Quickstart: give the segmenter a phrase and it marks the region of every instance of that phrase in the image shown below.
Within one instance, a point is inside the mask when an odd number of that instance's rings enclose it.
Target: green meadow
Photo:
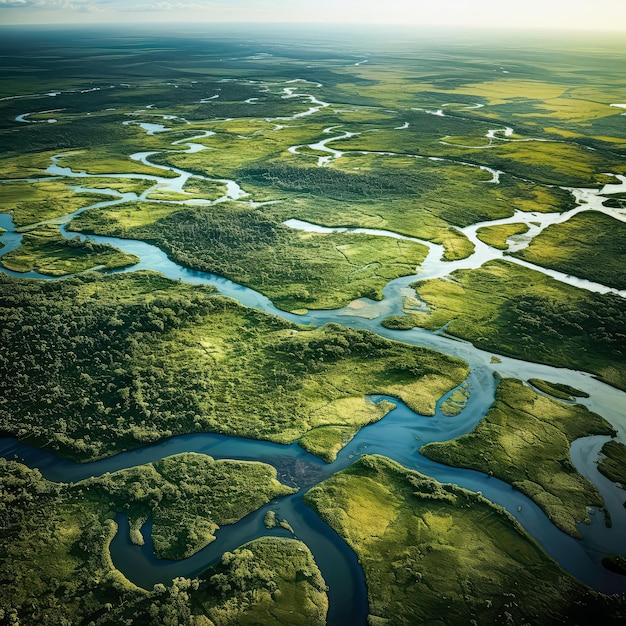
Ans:
[[[522,382],[514,379],[503,379],[496,390],[496,399],[489,411],[472,432],[448,442],[432,443],[421,448],[420,452],[430,459],[450,465],[478,470],[506,481],[536,502],[556,526],[573,536],[581,537],[576,525],[581,522],[590,523],[587,507],[603,508],[602,498],[593,485],[575,470],[569,455],[569,449],[572,442],[582,437],[593,435],[615,435],[614,430],[604,419],[581,406],[565,404],[538,394]]]
[[[480,269],[455,271],[448,278],[414,283],[418,295],[428,306],[428,312],[409,311],[405,316],[388,318],[383,324],[391,328],[410,328],[418,325],[434,331],[446,325],[446,333],[468,340],[482,349],[553,365],[585,370],[596,374],[603,380],[619,388],[626,388],[626,372],[623,366],[624,339],[622,332],[626,311],[623,299],[610,294],[596,294],[561,283],[541,273],[504,260],[488,261]]]
[[[626,281],[624,277],[623,268],[626,261],[626,249],[623,242],[626,235],[626,223],[599,212],[585,211],[575,215],[565,222],[548,227],[532,240],[529,246],[513,255],[537,265],[554,269],[569,274],[622,290],[626,288]]]
[[[92,269],[111,270],[133,265],[139,262],[139,257],[131,254],[125,254],[110,245],[97,243],[90,241],[81,242],[78,237],[68,240],[61,235],[56,227],[42,227],[35,230],[30,230],[23,235],[22,244],[19,248],[8,253],[1,257],[0,262],[5,268],[17,272],[29,272],[33,270],[45,275],[54,276],[61,276],[78,273]]]
[[[550,624],[564,622],[594,611],[602,612],[601,602],[554,563],[508,513],[476,494],[452,485],[445,485],[380,456],[364,456],[356,463],[310,490],[305,497],[306,502],[347,541],[356,553],[363,568],[368,588],[370,625],[435,623],[433,616],[444,616],[446,624],[488,623],[517,623]]]

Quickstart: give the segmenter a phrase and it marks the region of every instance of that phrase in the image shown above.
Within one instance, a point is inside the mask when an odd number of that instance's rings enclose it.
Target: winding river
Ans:
[[[298,493],[274,501],[237,523],[220,529],[214,542],[187,560],[169,561],[155,559],[150,538],[150,521],[142,530],[147,543],[141,547],[130,544],[127,517],[117,517],[120,528],[110,547],[114,564],[130,580],[148,589],[157,582],[169,583],[174,576],[195,576],[220,559],[223,553],[262,535],[289,535],[283,528],[267,530],[262,523],[265,512],[271,509],[291,524],[297,537],[309,546],[329,588],[329,624],[366,624],[367,594],[362,570],[349,546],[302,502],[304,491],[354,462],[362,453],[380,453],[438,480],[481,492],[485,497],[507,509],[551,556],[581,581],[600,591],[612,593],[626,590],[626,578],[607,571],[600,562],[605,553],[626,553],[626,493],[598,473],[595,462],[606,437],[593,437],[575,441],[570,451],[575,467],[599,488],[614,525],[607,529],[601,512],[594,512],[591,525],[580,527],[584,539],[576,540],[558,530],[532,501],[513,489],[510,485],[481,473],[439,465],[418,454],[421,446],[432,441],[445,441],[471,431],[493,402],[497,375],[525,379],[533,377],[569,384],[591,394],[579,402],[606,418],[616,429],[620,440],[626,442],[626,394],[595,379],[591,374],[503,357],[492,363],[493,354],[442,334],[418,329],[397,332],[380,326],[382,318],[401,313],[408,286],[417,279],[444,277],[455,269],[479,268],[486,260],[502,257],[502,252],[485,245],[475,235],[480,226],[524,222],[532,229],[524,236],[510,239],[514,249],[519,249],[550,224],[566,220],[578,211],[590,209],[615,214],[602,205],[601,190],[571,190],[582,205],[562,214],[523,213],[461,229],[477,247],[472,257],[451,263],[442,261],[442,246],[388,231],[365,229],[330,229],[298,220],[288,220],[286,227],[319,232],[357,232],[416,241],[429,247],[428,256],[416,275],[393,280],[384,289],[382,302],[363,300],[336,311],[310,311],[304,316],[278,310],[266,296],[216,275],[189,269],[172,262],[162,250],[142,241],[90,235],[93,241],[110,244],[141,259],[137,265],[119,271],[153,270],[188,283],[214,285],[220,293],[249,306],[297,323],[319,325],[329,322],[371,331],[385,337],[413,345],[431,348],[468,361],[471,373],[468,379],[472,392],[467,406],[458,417],[445,417],[438,408],[447,396],[440,400],[434,418],[417,415],[396,399],[389,398],[397,407],[379,422],[363,428],[330,465],[314,457],[295,444],[284,445],[212,434],[183,435],[92,463],[76,464],[9,438],[0,439],[0,456],[20,459],[52,481],[73,482],[150,462],[181,452],[199,452],[220,459],[258,460],[274,465],[282,482],[299,487]],[[150,163],[155,151],[132,154],[132,159],[176,174],[172,178],[140,174],[96,175],[100,178],[150,180],[154,185],[140,195],[77,185],[76,190],[110,195],[112,199],[87,206],[50,222],[59,224],[64,237],[77,236],[66,229],[73,218],[84,210],[146,199],[151,189],[183,192],[185,183],[193,177],[219,181],[226,186],[226,195],[214,201],[183,200],[178,203],[212,205],[228,201],[246,202],[247,194],[235,181],[198,176],[176,168]],[[577,287],[626,297],[623,292],[506,257]],[[22,245],[10,215],[0,215],[0,227],[5,228],[0,256]],[[294,86],[284,88],[284,98],[306,97],[313,107],[290,118],[272,118],[268,121],[297,119],[331,106],[309,94],[298,93]],[[327,144],[353,135],[345,132],[308,146],[330,155],[318,158],[319,167],[344,154]],[[47,173],[87,182],[91,175],[61,166],[57,155]],[[197,152],[207,147],[194,141],[214,134],[206,130],[173,144],[186,146],[185,152]],[[170,131],[163,125],[131,121],[150,134]],[[626,177],[617,177],[619,184],[607,186],[605,192],[626,191]],[[21,274],[1,269],[12,276],[53,280],[36,272]],[[496,185],[499,173],[489,169]],[[289,149],[297,155],[300,145]]]

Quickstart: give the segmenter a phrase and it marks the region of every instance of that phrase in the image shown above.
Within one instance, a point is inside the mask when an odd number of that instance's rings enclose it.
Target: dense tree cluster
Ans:
[[[73,229],[84,232],[119,236],[147,241],[156,244],[175,261],[191,268],[216,274],[261,291],[283,310],[306,308],[338,308],[359,297],[381,300],[383,286],[393,278],[412,274],[426,256],[426,247],[413,242],[400,242],[369,235],[340,233],[324,234],[298,232],[285,226],[277,219],[263,212],[232,203],[223,203],[209,211],[200,207],[176,210],[165,217],[141,226],[125,227],[123,221],[113,224],[107,211],[93,210],[84,213],[73,222]],[[140,204],[138,209],[149,211],[151,206]]]
[[[81,483],[80,487],[110,505],[118,512],[128,512],[136,531],[148,517],[152,517],[152,536],[155,552],[160,558],[178,559],[189,557],[212,541],[219,526],[235,523],[273,498],[289,494],[293,489],[279,483],[274,469],[266,464],[234,461],[217,461],[205,455],[188,453],[165,458],[155,463],[128,469]]]
[[[303,192],[339,199],[349,199],[378,198],[388,196],[403,196],[421,194],[425,189],[437,187],[437,179],[434,173],[419,172],[419,176],[412,170],[387,170],[382,174],[371,172],[348,173],[335,168],[297,167],[281,162],[273,162],[241,169],[240,174],[242,180],[249,180],[257,184],[274,186],[288,191]]]
[[[309,551],[299,542],[289,539],[267,538],[258,540],[235,552],[226,554],[222,563],[194,580],[180,577],[146,591],[131,585],[112,565],[107,550],[117,528],[111,519],[110,500],[119,497],[121,502],[132,485],[132,473],[120,472],[103,478],[72,485],[56,485],[43,479],[37,470],[31,470],[17,462],[0,459],[0,582],[3,593],[0,620],[1,626],[38,626],[42,624],[100,626],[205,626],[211,623],[205,615],[221,624],[266,623],[266,613],[277,609],[294,614],[293,624],[323,625],[327,602],[324,583]],[[193,455],[182,455],[162,460],[160,470],[173,479],[176,472],[190,474],[186,482],[198,481],[197,488],[205,493],[197,507],[209,505],[206,499],[211,489],[201,484],[201,475],[194,475],[194,468],[213,463]],[[247,477],[243,477],[239,491],[251,491]],[[143,466],[132,471],[150,473],[151,466]],[[169,529],[172,540],[177,534]],[[209,503],[219,508],[219,502]],[[187,504],[193,506],[192,497]]]
[[[599,354],[616,357],[626,354],[626,310],[621,299],[610,294],[599,296],[592,294],[578,308],[573,308],[565,301],[537,295],[528,294],[514,298],[505,305],[504,316],[509,319],[513,329],[524,339],[534,343],[539,335],[549,341],[561,341],[571,337],[585,337],[587,342],[593,342],[594,348]]]
[[[275,349],[278,353],[285,355],[296,365],[300,364],[304,367],[314,369],[321,364],[335,361],[348,357],[369,357],[384,356],[389,347],[389,342],[379,336],[364,331],[342,327],[334,322],[325,326],[322,333],[311,336],[289,337],[276,344]]]
[[[148,354],[163,333],[196,319],[221,303],[189,290],[183,297],[162,293],[151,299],[122,304],[110,300],[111,289],[99,288],[101,277],[92,275],[56,283],[33,283],[0,276],[0,334],[3,350],[0,354],[0,429],[20,437],[30,437],[41,444],[48,444],[80,458],[99,456],[110,442],[124,443],[154,439],[168,422],[176,426],[193,418],[197,411],[197,402],[191,384],[154,364],[141,365],[142,355]],[[163,281],[155,276],[137,280],[154,281],[154,288],[164,285]],[[84,286],[91,286],[92,294],[89,298],[79,297]]]

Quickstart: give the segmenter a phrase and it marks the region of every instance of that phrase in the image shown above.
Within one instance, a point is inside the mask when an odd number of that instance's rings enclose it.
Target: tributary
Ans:
[[[182,452],[206,453],[217,459],[261,460],[276,467],[280,481],[299,487],[299,492],[270,503],[237,523],[218,530],[215,541],[189,559],[174,562],[155,559],[150,538],[150,522],[142,529],[147,543],[141,548],[130,543],[127,518],[118,515],[119,530],[111,545],[112,562],[133,582],[148,589],[157,582],[169,583],[174,576],[195,576],[220,559],[222,553],[260,536],[289,533],[282,529],[267,530],[263,524],[264,513],[271,508],[290,523],[297,537],[309,546],[329,588],[329,624],[366,624],[367,594],[362,570],[349,546],[302,501],[305,490],[344,468],[366,453],[382,454],[438,480],[481,492],[487,499],[506,508],[562,567],[591,587],[609,593],[626,590],[626,579],[604,569],[599,561],[607,553],[626,553],[625,492],[599,474],[595,466],[598,452],[606,438],[596,437],[575,442],[571,450],[574,466],[600,489],[614,524],[608,529],[600,512],[594,512],[592,526],[581,526],[583,540],[576,540],[558,530],[536,504],[504,482],[481,473],[440,465],[421,456],[418,449],[427,442],[448,440],[471,431],[493,402],[496,383],[495,374],[524,379],[534,377],[572,385],[591,395],[580,402],[607,419],[618,432],[619,439],[626,442],[626,394],[585,373],[503,357],[492,362],[492,354],[441,334],[422,330],[396,331],[383,328],[379,320],[402,311],[404,290],[417,279],[439,277],[458,267],[441,261],[441,247],[426,241],[431,253],[417,275],[394,280],[385,287],[382,302],[364,301],[368,315],[353,306],[334,311],[312,311],[299,316],[277,309],[268,298],[251,289],[215,275],[186,268],[171,261],[162,250],[142,241],[90,235],[93,241],[110,244],[141,259],[139,263],[122,271],[151,270],[194,284],[209,284],[243,304],[300,324],[319,325],[330,322],[370,331],[408,344],[427,347],[468,361],[472,393],[466,409],[457,417],[445,417],[438,408],[434,417],[418,416],[397,399],[388,398],[398,406],[379,422],[363,428],[330,465],[314,457],[295,444],[284,445],[213,434],[184,435],[92,463],[76,464],[9,438],[0,439],[0,456],[20,459],[52,481],[71,482],[151,462]],[[175,168],[158,166],[176,173],[176,179],[146,175],[110,174],[111,179],[133,178],[153,181],[161,190],[181,191],[191,174]],[[65,237],[77,236],[65,228],[80,211],[144,199],[136,194],[107,191],[113,199],[88,206],[57,220]],[[0,214],[0,226],[6,229],[0,256],[21,246],[21,235],[16,232],[10,216]],[[462,264],[464,268],[479,267],[485,259],[501,257],[500,251],[480,249]],[[242,201],[246,195],[235,181],[219,180],[227,186],[227,195],[206,205],[227,201]],[[566,216],[518,215],[494,223],[542,221],[542,227]],[[87,181],[90,175],[58,166],[56,158],[47,172],[53,176],[72,177]],[[600,208],[599,191],[574,190],[578,198],[587,200],[587,208]],[[205,149],[192,140],[211,135],[209,131],[175,143],[186,144],[188,153]],[[293,220],[288,226],[324,232],[332,230]],[[304,113],[308,116],[328,104],[309,96],[314,107]],[[574,277],[558,277],[579,287],[601,290],[594,285],[583,285]],[[1,269],[12,276],[51,279],[34,272],[21,274]],[[149,165],[151,153],[139,153],[133,157]],[[164,127],[141,126],[148,132],[167,132]],[[472,225],[466,234],[475,242],[476,225]],[[385,231],[371,231],[379,236],[401,236]],[[328,139],[317,146],[330,152]],[[288,98],[297,95],[292,87],[285,89]],[[620,177],[620,187],[626,187],[626,178]],[[534,266],[535,270],[550,274],[549,270]]]

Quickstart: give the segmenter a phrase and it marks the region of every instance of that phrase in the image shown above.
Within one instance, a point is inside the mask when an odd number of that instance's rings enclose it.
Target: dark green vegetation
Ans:
[[[555,383],[533,378],[528,380],[531,385],[537,389],[558,399],[572,401],[579,397],[586,398],[590,395],[568,385],[560,383]]]
[[[613,572],[626,576],[626,556],[618,555],[610,555],[603,558],[602,563],[606,568]]]
[[[608,199],[603,202],[603,205],[610,208],[626,208],[626,194],[607,194]]]
[[[218,274],[262,292],[283,310],[295,310],[303,308],[328,309],[338,308],[361,296],[382,300],[382,288],[392,279],[414,273],[427,254],[426,246],[412,242],[365,235],[303,233],[287,228],[261,211],[232,203],[217,206],[210,209],[170,207],[171,214],[139,227],[129,228],[115,224],[116,209],[85,212],[72,223],[72,229],[90,233],[117,235],[127,238],[147,240],[158,244],[176,261],[192,268]],[[137,212],[151,214],[151,207],[139,205]],[[157,205],[157,211],[168,210]]]
[[[189,557],[215,539],[214,533],[221,526],[234,523],[274,498],[296,491],[276,481],[276,469],[265,464],[253,462],[217,461],[205,455],[187,453],[163,459],[153,464],[141,466],[79,483],[75,488],[81,492],[89,490],[89,496],[98,498],[119,512],[127,512],[130,518],[133,543],[143,544],[140,527],[147,518],[152,518],[152,538],[156,554],[159,558],[178,559]]]
[[[445,485],[380,456],[365,456],[350,467],[309,491],[305,497],[306,502],[347,541],[356,553],[364,570],[369,592],[369,623],[375,626],[442,622],[450,625],[479,624],[568,624],[595,614],[616,624],[617,613],[602,607],[603,600],[588,591],[558,567],[505,511],[478,495],[451,485]]]
[[[513,255],[532,263],[557,270],[619,289],[626,289],[626,277],[624,273],[626,262],[626,223],[604,214],[591,211],[585,211],[575,215],[565,222],[549,226],[545,230],[532,240],[529,246]]]
[[[413,284],[419,296],[429,307],[430,313],[411,312],[406,318],[392,318],[385,324],[399,324],[405,327],[422,326],[434,331],[448,324],[446,332],[470,341],[482,349],[553,365],[585,370],[597,374],[602,380],[626,390],[626,341],[623,330],[626,325],[626,303],[621,297],[596,294],[561,283],[540,273],[512,263],[498,260],[486,263],[480,269],[454,271],[449,278]]]
[[[586,507],[603,507],[602,498],[593,485],[577,471],[571,462],[568,449],[574,440],[591,435],[615,435],[614,429],[603,419],[582,406],[565,404],[538,394],[522,382],[514,379],[503,379],[496,390],[496,400],[486,415],[471,433],[448,442],[428,444],[419,450],[428,458],[449,465],[468,468],[488,473],[509,483],[536,502],[556,526],[573,536],[580,537],[576,524],[590,521]]]
[[[117,529],[112,517],[115,508],[100,489],[86,489],[86,483],[70,486],[46,482],[39,473],[14,462],[0,459],[0,577],[2,589],[2,624],[90,624],[118,626],[127,623],[160,626],[186,625],[197,626],[248,624],[283,624],[285,615],[291,615],[289,623],[323,625],[327,602],[323,581],[309,551],[303,544],[290,539],[266,538],[255,541],[231,554],[225,553],[222,563],[193,580],[178,577],[166,586],[158,583],[153,590],[146,591],[131,584],[113,567],[107,548]],[[127,482],[123,472],[102,479],[101,486],[106,482],[110,491],[116,486],[121,490],[135,487]],[[160,462],[181,470],[190,459],[190,455]],[[197,492],[207,491],[199,475],[194,475]],[[191,481],[175,486],[179,490],[191,489]],[[229,471],[227,477],[230,482],[238,473]],[[144,467],[132,471],[150,470]]]
[[[603,445],[602,452],[602,456],[598,464],[598,469],[612,481],[626,487],[626,446],[622,443],[614,441],[610,441]]]
[[[2,334],[0,414],[0,428],[32,443],[54,449],[71,458],[93,459],[179,433],[213,431],[288,443],[321,426],[349,427],[352,431],[383,416],[389,410],[366,400],[365,395],[380,393],[398,397],[418,412],[432,416],[437,399],[463,381],[469,372],[463,361],[425,349],[402,345],[364,331],[352,330],[333,324],[314,330],[302,328],[212,294],[212,290],[171,281],[153,273],[142,272],[102,277],[94,273],[50,284],[0,277],[0,330]],[[323,447],[318,440],[315,450],[320,453]]]
[[[68,240],[61,235],[56,227],[49,227],[29,231],[23,235],[22,244],[19,248],[1,257],[0,262],[4,267],[17,272],[28,272],[34,270],[44,275],[59,276],[77,273],[94,268],[110,270],[136,264],[141,260],[137,256],[124,253],[110,245],[97,243],[90,241],[81,242],[78,237]]]
[[[326,622],[327,601],[325,584],[307,547],[294,539],[268,538],[259,539],[231,553],[225,552],[221,564],[205,574],[209,582],[200,588],[194,600],[199,603],[216,626],[255,626],[259,624],[277,626],[287,624],[297,626],[323,626]]]
[[[263,210],[281,219],[295,217],[331,226],[360,226],[381,228],[441,243],[446,247],[446,260],[465,258],[473,251],[473,246],[456,227],[469,225],[478,221],[512,216],[515,208],[523,210],[560,211],[574,206],[571,194],[561,189],[537,187],[527,182],[507,179],[496,185],[491,184],[492,174],[466,163],[461,165],[453,160],[428,160],[417,155],[348,153],[324,167],[319,167],[300,150],[298,156],[287,156],[284,150],[294,143],[310,140],[315,129],[319,138],[324,136],[321,126],[316,129],[308,123],[300,129],[300,136],[296,130],[273,132],[262,128],[245,137],[221,133],[204,141],[207,147],[219,150],[219,154],[202,152],[192,154],[164,153],[155,159],[160,163],[172,165],[198,174],[235,177],[256,199],[281,201]],[[379,134],[366,134],[367,141],[374,140]],[[342,148],[344,143],[338,140],[337,147]],[[349,126],[356,121],[348,118]],[[387,124],[384,118],[377,121]]]

